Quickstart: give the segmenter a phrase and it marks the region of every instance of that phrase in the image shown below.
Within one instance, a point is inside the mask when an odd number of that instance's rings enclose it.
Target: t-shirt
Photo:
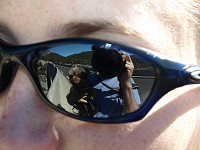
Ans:
[[[96,95],[95,97],[92,101],[94,104],[98,106],[100,111],[96,113],[93,117],[100,118],[106,118],[110,116],[117,116],[122,114],[123,104],[122,94],[121,96],[119,93],[119,82],[117,77],[116,77],[102,81],[94,72],[93,74],[89,74],[87,78],[90,85],[95,89],[95,93]],[[133,89],[133,93],[137,104],[139,105],[141,103],[139,94],[137,89]],[[134,83],[133,79],[132,78],[131,83]]]

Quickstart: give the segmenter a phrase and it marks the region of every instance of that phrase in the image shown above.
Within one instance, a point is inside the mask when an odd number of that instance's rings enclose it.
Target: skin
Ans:
[[[134,69],[134,66],[131,59],[129,55],[125,54],[121,56],[123,57],[122,58],[126,61],[125,65],[125,69],[123,70],[125,70],[122,74],[120,78],[120,84],[123,91],[123,95],[124,103],[123,112],[124,114],[132,112],[138,109],[138,105],[136,103],[133,92],[132,91],[132,85],[130,83],[131,77],[133,73]]]
[[[24,69],[20,67],[11,85],[0,96],[0,150],[21,150],[25,149],[34,150],[42,150],[46,149],[51,150],[60,149],[58,150],[94,149],[98,150],[107,149],[124,149],[128,150],[137,149],[182,149],[187,149],[189,142],[194,131],[198,130],[196,127],[200,121],[199,113],[200,93],[200,85],[194,85],[185,86],[174,90],[165,95],[153,108],[143,120],[132,123],[114,125],[96,124],[83,122],[64,116],[51,108],[43,102]],[[116,25],[127,27],[131,24],[131,29],[135,30],[141,27],[149,36],[153,29],[143,26],[147,20],[149,25],[162,25],[162,20],[155,20],[156,16],[149,18],[147,10],[143,10],[143,0],[137,1],[125,1],[118,0],[88,1],[84,0],[80,1],[72,0],[37,0],[33,1],[21,0],[0,0],[0,24],[5,24],[11,34],[0,33],[0,35],[6,38],[12,43],[19,44],[27,44],[65,37],[89,37],[112,40],[118,42],[145,47],[186,62],[190,60],[194,63],[196,63],[194,48],[189,53],[179,48],[174,44],[169,42],[171,38],[167,31],[162,35],[164,28],[160,27],[161,31],[159,34],[152,35],[152,39],[158,39],[164,46],[156,45],[146,36],[141,37],[134,34],[134,32],[128,35],[118,30],[113,27],[100,30],[94,32],[81,34],[68,32],[64,34],[63,25],[72,22],[89,22],[92,20],[100,20],[109,21]]]
[[[70,81],[74,84],[76,84],[80,83],[81,80],[80,75],[76,75],[74,74],[71,80],[73,81]]]

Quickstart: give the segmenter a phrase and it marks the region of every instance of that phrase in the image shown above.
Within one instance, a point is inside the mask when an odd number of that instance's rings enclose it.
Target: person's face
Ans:
[[[74,74],[74,75],[70,77],[70,82],[74,85],[79,84],[81,80],[80,75],[81,74]]]
[[[85,149],[89,150],[116,149],[114,150],[123,149],[129,150],[136,149],[186,149],[195,128],[196,122],[200,122],[197,111],[200,98],[200,87],[196,85],[183,87],[170,92],[157,103],[145,118],[140,121],[132,123],[115,125],[87,123],[70,118],[59,113],[51,108],[42,101],[32,84],[24,69],[20,67],[11,85],[0,96],[0,149],[21,150],[26,149],[41,150],[45,149],[52,150],[56,149],[65,150]],[[91,37],[119,42],[131,45],[135,45],[154,49],[154,50],[184,61],[194,60],[193,55],[188,56],[188,52],[178,50],[174,45],[170,43],[171,39],[170,34],[164,31],[162,24],[156,16],[145,9],[147,4],[144,0],[127,1],[117,0],[83,0],[79,1],[75,0],[12,0],[0,0],[0,24],[7,28],[0,31],[0,36],[5,38],[12,43],[19,44],[27,44],[67,37]],[[147,35],[141,36],[137,36],[135,33],[142,31]],[[163,47],[155,44],[155,40],[162,42]],[[158,34],[159,29],[163,31]],[[158,31],[153,29],[158,27]]]

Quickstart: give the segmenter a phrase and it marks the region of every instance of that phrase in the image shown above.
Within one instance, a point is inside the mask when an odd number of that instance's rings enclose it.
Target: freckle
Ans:
[[[147,140],[145,139],[144,138],[143,143],[147,143]]]

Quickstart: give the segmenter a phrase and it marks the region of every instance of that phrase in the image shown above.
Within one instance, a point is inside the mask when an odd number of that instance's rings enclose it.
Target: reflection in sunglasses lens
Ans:
[[[37,64],[37,68],[38,76],[42,91],[46,97],[52,104],[62,111],[76,115],[98,118],[105,118],[121,116],[125,113],[132,113],[140,108],[144,104],[150,93],[153,87],[155,79],[155,73],[154,69],[151,65],[130,52],[124,51],[129,54],[134,67],[132,76],[130,82],[132,85],[132,91],[133,96],[131,100],[134,101],[134,105],[130,104],[132,109],[124,111],[124,101],[122,93],[123,89],[121,89],[120,84],[123,80],[122,76],[126,73],[125,63],[130,60],[124,60],[118,50],[111,47],[107,48],[102,46],[95,51],[92,44],[86,44],[70,44],[62,45],[50,48],[40,55]],[[77,74],[77,71],[80,75],[73,78],[73,74]],[[75,84],[70,83],[72,77]],[[123,52],[123,46],[119,50]]]

